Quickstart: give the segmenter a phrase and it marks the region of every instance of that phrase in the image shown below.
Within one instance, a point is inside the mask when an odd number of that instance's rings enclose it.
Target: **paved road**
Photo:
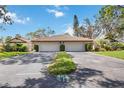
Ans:
[[[26,87],[24,88],[31,87],[42,87],[40,88],[49,87],[47,88],[52,87],[124,87],[124,60],[122,60],[114,58],[102,56],[97,55],[92,53],[84,52],[69,52],[69,54],[71,54],[75,63],[76,63],[78,68],[77,68],[76,72],[73,73],[68,76],[70,77],[69,82],[62,82],[57,80],[56,77],[49,75],[47,71],[47,65],[52,62],[53,57],[55,53],[38,53],[28,54],[11,58],[4,61],[0,61],[0,87]]]

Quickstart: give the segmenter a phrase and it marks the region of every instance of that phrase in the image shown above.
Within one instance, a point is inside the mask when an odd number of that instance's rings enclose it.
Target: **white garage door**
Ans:
[[[68,51],[78,51],[76,52],[81,51],[85,51],[85,45],[81,42],[67,42],[63,43],[65,44],[65,50]]]
[[[60,43],[58,42],[41,42],[39,45],[39,51],[59,51]]]

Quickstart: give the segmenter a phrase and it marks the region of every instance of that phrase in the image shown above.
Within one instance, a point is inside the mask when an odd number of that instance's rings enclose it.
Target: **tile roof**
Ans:
[[[22,37],[16,37],[12,39],[11,38],[10,43],[26,43],[30,42],[30,41]]]
[[[45,37],[34,38],[30,41],[35,42],[48,42],[61,41],[69,41],[74,42],[75,41],[88,42],[93,42],[93,39],[86,38],[73,36],[67,35],[55,35],[57,36]]]

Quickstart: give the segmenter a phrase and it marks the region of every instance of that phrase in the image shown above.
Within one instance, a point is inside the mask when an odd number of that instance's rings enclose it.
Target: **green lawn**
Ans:
[[[96,52],[96,54],[104,55],[105,56],[109,56],[117,58],[124,59],[124,51],[107,51],[105,52]]]
[[[0,59],[8,58],[14,56],[20,55],[29,54],[29,52],[4,52],[0,53]]]

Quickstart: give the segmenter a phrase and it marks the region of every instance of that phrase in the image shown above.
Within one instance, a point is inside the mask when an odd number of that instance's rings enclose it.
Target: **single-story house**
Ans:
[[[17,37],[13,38],[9,41],[11,44],[12,45],[20,43],[28,47],[28,51],[32,51],[32,45],[31,41],[26,39],[26,38],[19,36],[15,36]]]
[[[35,38],[31,40],[31,41],[33,45],[33,46],[37,46],[38,50],[36,50],[40,52],[47,51],[57,51],[55,52],[60,51],[60,46],[63,44],[65,47],[65,51],[77,51],[77,52],[81,51],[85,51],[85,44],[89,43],[93,43],[93,39],[86,38],[73,36],[67,35],[55,35],[57,36],[45,37]]]
[[[3,48],[3,43],[0,42],[0,52],[2,52]]]

